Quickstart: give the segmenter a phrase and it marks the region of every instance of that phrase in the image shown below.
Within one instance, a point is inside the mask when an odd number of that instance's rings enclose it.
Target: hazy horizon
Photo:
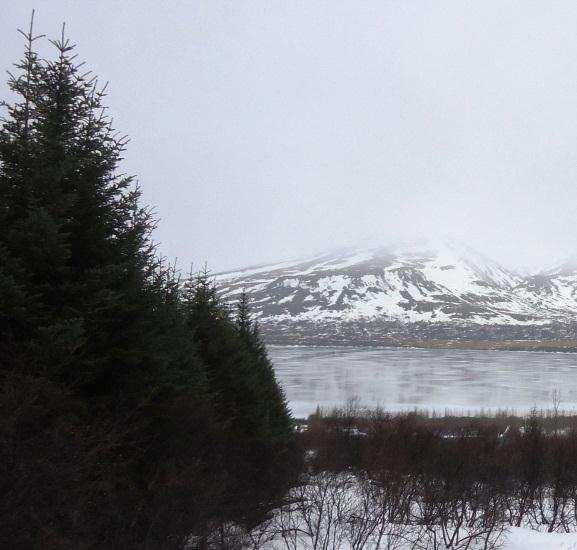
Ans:
[[[0,27],[3,38],[0,66],[7,71],[23,54],[23,41],[16,28],[26,28],[32,8],[36,10],[36,33],[58,36],[63,20],[81,58],[104,81],[110,81],[108,103],[117,128],[132,137],[121,170],[138,175],[145,203],[152,205],[160,220],[155,236],[162,254],[183,266],[205,264],[218,271],[308,255],[369,240],[388,244],[399,240],[446,236],[467,244],[508,267],[537,270],[577,252],[577,35],[577,3],[520,1],[374,2],[316,1],[272,2],[176,1],[169,4],[102,1],[24,0],[0,6]],[[9,98],[4,78],[0,99]]]
[[[222,270],[215,270],[206,265],[197,265],[200,271],[206,269],[214,275],[219,275],[263,267],[272,267],[277,265],[311,261],[317,258],[322,258],[327,256],[344,257],[358,253],[379,252],[387,249],[394,255],[397,250],[406,255],[408,247],[411,251],[424,252],[443,252],[447,246],[454,249],[457,256],[462,252],[464,259],[472,253],[474,257],[482,257],[491,262],[495,262],[504,268],[520,276],[531,276],[550,270],[555,270],[565,264],[577,265],[577,254],[562,254],[556,257],[552,257],[550,261],[544,264],[509,265],[505,262],[500,261],[483,250],[473,247],[467,241],[460,241],[448,236],[428,237],[424,236],[408,238],[399,238],[395,240],[385,241],[375,237],[356,242],[317,249],[307,253],[229,267]]]

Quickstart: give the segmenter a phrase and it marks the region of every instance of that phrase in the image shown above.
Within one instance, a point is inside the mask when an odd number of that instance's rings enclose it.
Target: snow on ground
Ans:
[[[550,533],[534,531],[528,528],[520,527],[511,527],[504,536],[501,544],[498,546],[499,550],[577,550],[577,533]],[[262,550],[287,550],[286,545],[282,542],[273,542],[266,545]],[[302,542],[290,550],[311,550],[311,545],[307,542]],[[343,542],[338,545],[338,550],[352,550],[350,544]],[[411,545],[407,544],[396,548],[396,550],[411,550]],[[375,550],[375,546],[367,546],[367,550]],[[386,545],[381,545],[382,549],[386,548]]]
[[[512,528],[508,534],[506,542],[502,545],[502,550],[577,550],[577,533],[545,533],[539,532],[526,528]]]

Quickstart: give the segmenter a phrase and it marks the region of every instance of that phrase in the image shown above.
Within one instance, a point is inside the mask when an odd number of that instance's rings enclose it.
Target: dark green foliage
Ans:
[[[244,437],[254,437],[277,441],[287,440],[291,437],[292,426],[285,399],[275,379],[274,372],[259,334],[257,326],[251,319],[246,294],[241,298],[236,319],[232,319],[225,307],[218,300],[216,289],[206,271],[190,279],[185,285],[184,302],[191,330],[199,346],[199,353],[208,370],[210,382],[223,420],[231,421],[235,432]]]
[[[260,408],[258,414],[264,420],[267,437],[276,441],[290,439],[292,431],[292,423],[283,391],[277,383],[272,365],[267,355],[266,348],[260,336],[257,322],[252,319],[250,311],[250,306],[247,293],[243,292],[239,301],[237,311],[237,328],[243,344],[251,359],[251,369],[255,372],[260,396],[259,402]]]
[[[198,344],[198,351],[207,369],[209,381],[217,406],[217,411],[222,420],[230,423],[241,437],[260,435],[260,420],[256,413],[257,394],[256,377],[249,367],[249,359],[245,351],[240,345],[239,336],[226,311],[219,304],[214,287],[205,273],[186,283],[183,298],[185,312],[193,338]]]
[[[232,317],[218,298],[216,289],[206,270],[187,280],[183,292],[183,306],[194,340],[198,345],[198,354],[206,366],[209,386],[213,396],[217,418],[226,431],[228,453],[223,457],[225,470],[237,473],[229,479],[228,498],[221,505],[221,520],[225,522],[232,519],[247,527],[255,525],[272,508],[279,503],[300,466],[300,461],[292,441],[292,422],[283,394],[276,381],[255,323],[250,318],[246,297],[242,298],[238,317]],[[238,506],[252,501],[252,506]]]
[[[19,65],[22,74],[10,78],[9,87],[23,100],[10,108],[0,136],[0,202],[3,206],[0,221],[0,251],[18,270],[9,270],[30,300],[22,305],[32,313],[20,329],[25,335],[26,346],[35,345],[42,349],[46,360],[42,368],[63,381],[91,395],[108,392],[111,387],[129,383],[128,362],[144,372],[150,369],[143,331],[149,331],[151,309],[163,284],[149,239],[152,223],[148,213],[138,206],[139,194],[130,179],[114,174],[126,141],[116,138],[108,120],[102,113],[102,93],[93,80],[81,74],[71,55],[72,46],[64,38],[53,42],[58,54],[56,61],[39,62],[32,50],[33,36],[28,36],[28,48],[25,58]],[[8,318],[1,336],[3,344],[19,325]],[[16,296],[13,289],[2,293],[7,298]],[[73,357],[75,368],[68,368]]]
[[[89,74],[83,74],[64,35],[54,42],[56,60],[40,60],[34,50],[35,39],[29,31],[25,54],[8,86],[17,99],[0,122],[0,489],[0,546],[15,548],[182,548],[192,534],[204,538],[225,521],[249,526],[260,520],[283,495],[295,472],[290,416],[255,326],[244,309],[236,322],[220,304],[206,273],[183,285],[174,269],[157,258],[150,236],[155,224],[148,210],[139,205],[140,193],[131,178],[116,172],[127,140],[117,135],[104,113],[104,92]]]

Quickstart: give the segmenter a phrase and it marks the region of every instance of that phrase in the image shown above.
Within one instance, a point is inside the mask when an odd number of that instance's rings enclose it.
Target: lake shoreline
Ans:
[[[295,418],[305,418],[319,407],[328,410],[356,398],[365,406],[382,408],[391,411],[424,410],[442,412],[447,410],[467,412],[509,409],[522,415],[534,408],[543,409],[550,407],[554,395],[560,395],[562,410],[577,411],[577,355],[573,353],[558,353],[518,350],[514,351],[410,347],[294,346],[271,346],[268,351],[279,382],[285,390],[287,400]]]
[[[388,348],[397,349],[401,348],[414,349],[441,349],[449,350],[453,349],[464,350],[495,351],[513,351],[563,353],[577,353],[577,340],[551,340],[547,341],[527,340],[514,340],[492,341],[485,340],[415,339],[392,339],[388,341],[354,343],[332,342],[333,341],[319,343],[316,339],[307,340],[297,343],[291,342],[284,339],[268,338],[265,343],[270,346],[328,348],[332,347],[360,349],[367,348],[384,349]]]

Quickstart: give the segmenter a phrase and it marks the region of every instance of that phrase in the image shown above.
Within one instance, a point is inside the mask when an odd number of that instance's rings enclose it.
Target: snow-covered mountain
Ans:
[[[516,289],[516,294],[524,300],[532,303],[534,307],[550,317],[571,317],[577,310],[577,258],[570,258],[553,268],[525,278]]]
[[[467,247],[450,243],[429,243],[417,242],[384,247],[357,249],[344,249],[302,260],[255,267],[217,275],[217,283],[225,300],[235,301],[244,289],[250,296],[253,307],[261,322],[267,324],[346,322],[373,321],[403,323],[423,322],[461,325],[503,325],[520,326],[543,325],[577,319],[577,261],[567,262],[551,270],[527,277],[515,273]]]

